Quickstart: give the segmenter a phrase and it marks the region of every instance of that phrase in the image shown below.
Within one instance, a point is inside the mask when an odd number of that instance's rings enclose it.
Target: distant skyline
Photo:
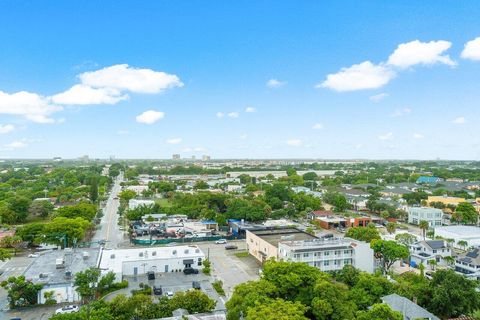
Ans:
[[[175,153],[183,157],[210,155],[213,159],[254,158],[365,159],[455,159],[480,160],[480,23],[480,6],[474,2],[434,1],[288,1],[236,2],[214,1],[163,2],[157,1],[47,1],[0,1],[0,158],[75,158],[85,155],[95,158],[168,159]]]

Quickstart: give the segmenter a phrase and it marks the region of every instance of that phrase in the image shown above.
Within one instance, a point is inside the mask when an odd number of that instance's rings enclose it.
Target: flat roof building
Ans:
[[[435,235],[440,236],[445,239],[454,239],[453,245],[454,247],[463,249],[465,248],[457,243],[460,241],[466,241],[467,245],[466,247],[476,247],[480,246],[480,227],[473,226],[451,225],[452,226],[435,227]]]

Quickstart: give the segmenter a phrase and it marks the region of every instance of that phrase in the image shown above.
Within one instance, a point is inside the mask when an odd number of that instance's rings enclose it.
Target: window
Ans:
[[[341,251],[340,250],[336,250],[335,253],[335,255],[340,255],[341,253]]]
[[[297,259],[301,258],[300,257],[300,254],[294,254],[294,258]]]
[[[324,261],[324,266],[329,266],[329,261]]]
[[[349,265],[350,264],[350,260],[349,259],[345,259],[344,262],[345,265]]]
[[[156,253],[158,252],[154,251],[152,252],[152,256],[156,256]]]
[[[348,254],[347,255],[351,253],[350,250],[344,250],[344,254]]]
[[[187,250],[186,248],[184,251],[185,254],[188,254],[189,252],[188,248]]]
[[[304,257],[306,258],[309,257],[309,253],[304,253],[303,256]]]
[[[324,256],[329,256],[329,251],[325,251],[324,254]]]

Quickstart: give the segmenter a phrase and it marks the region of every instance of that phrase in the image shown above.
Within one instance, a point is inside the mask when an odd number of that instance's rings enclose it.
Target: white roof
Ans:
[[[480,238],[480,227],[472,226],[453,225],[451,226],[436,227],[435,230],[436,233],[441,233],[445,232],[446,233],[455,234],[462,237],[476,237]]]
[[[161,247],[138,248],[134,249],[103,249],[99,267],[101,269],[110,270],[116,273],[122,272],[122,263],[129,261],[143,261],[162,260],[176,258],[174,259],[179,259],[199,257],[204,257],[204,254],[198,246],[194,245],[185,245],[181,246]]]

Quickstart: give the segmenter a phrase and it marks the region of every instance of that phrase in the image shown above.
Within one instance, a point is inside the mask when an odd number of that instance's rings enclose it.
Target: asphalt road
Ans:
[[[124,231],[119,230],[118,221],[118,216],[119,200],[117,199],[118,195],[121,190],[120,184],[123,180],[123,174],[120,174],[115,181],[105,207],[104,210],[104,214],[102,218],[98,228],[92,240],[94,242],[101,240],[106,240],[105,248],[114,249],[118,247],[118,244],[124,241]]]

